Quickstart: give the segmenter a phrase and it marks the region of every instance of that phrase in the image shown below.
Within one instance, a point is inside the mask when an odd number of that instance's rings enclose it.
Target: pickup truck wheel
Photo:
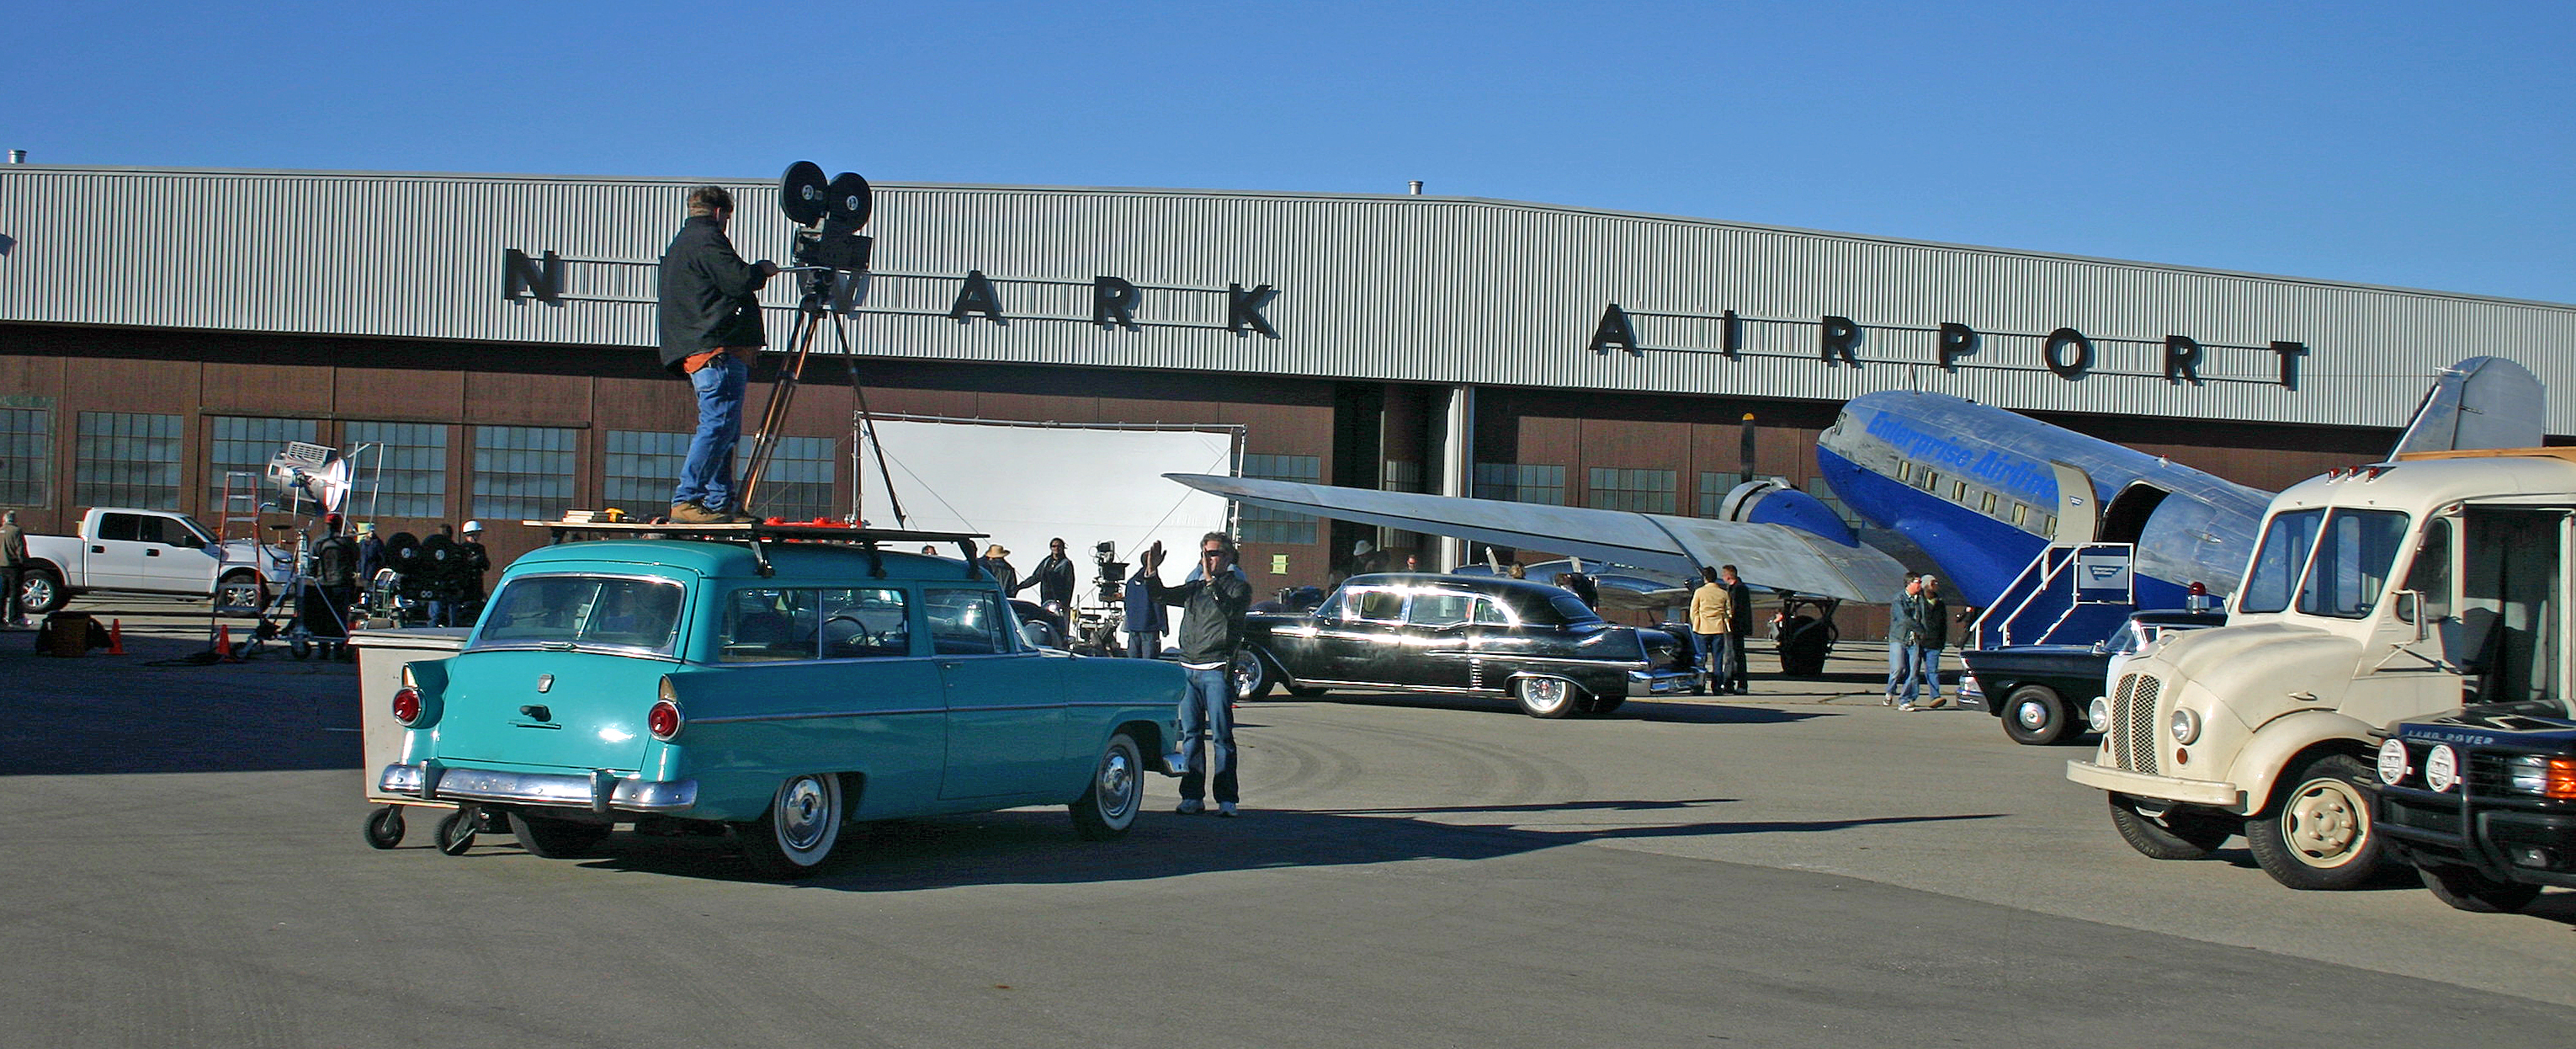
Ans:
[[[1581,706],[1577,698],[1577,690],[1570,681],[1560,678],[1534,676],[1519,678],[1514,682],[1513,693],[1523,712],[1534,718],[1559,719],[1575,713]]]
[[[614,828],[608,824],[584,823],[513,811],[508,814],[508,825],[525,850],[535,856],[548,859],[575,858],[590,854]]]
[[[789,778],[774,795],[772,806],[762,819],[733,824],[735,833],[752,868],[762,876],[774,878],[798,878],[814,873],[829,857],[837,841],[843,815],[842,796],[838,777],[830,774],[807,774]]]
[[[246,570],[239,570],[225,574],[218,582],[214,594],[214,602],[217,608],[256,608],[260,606],[260,585],[256,573]]]
[[[386,806],[370,814],[364,825],[364,838],[370,846],[377,849],[392,849],[400,844],[406,832],[406,823],[400,806]]]
[[[2528,905],[2539,893],[2538,886],[2497,882],[2474,870],[2462,867],[2424,867],[2418,872],[2425,887],[2444,903],[2459,910],[2476,913],[2515,913]]]
[[[2122,838],[2142,855],[2158,860],[2187,860],[2204,858],[2236,830],[2225,818],[2180,807],[2171,808],[2157,817],[2141,812],[2133,799],[2115,793],[2108,796],[2112,819]]]
[[[67,602],[68,595],[59,573],[48,567],[36,567],[25,570],[20,580],[20,596],[23,615],[42,616],[58,609]]]
[[[1237,702],[1261,699],[1271,692],[1275,679],[1266,660],[1251,648],[1244,648],[1237,651],[1230,667],[1230,679],[1234,687],[1234,697]]]
[[[2288,785],[2269,807],[2246,823],[2249,849],[2266,872],[2286,887],[2305,890],[2346,890],[2361,887],[2378,873],[2382,844],[2372,831],[2369,801],[2361,782],[2369,774],[2357,759],[2343,755],[2326,755],[2296,768],[2282,781]]]
[[[2001,710],[2003,727],[2009,738],[2023,745],[2051,745],[2069,735],[2072,715],[2065,702],[2054,689],[2039,684],[2023,684],[2010,693]]]
[[[1140,747],[1129,733],[1120,730],[1109,739],[1084,796],[1069,806],[1076,833],[1087,840],[1112,840],[1125,835],[1132,827],[1141,808],[1144,770]]]

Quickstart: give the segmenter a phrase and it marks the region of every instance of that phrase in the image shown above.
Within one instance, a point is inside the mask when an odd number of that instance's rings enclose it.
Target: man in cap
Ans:
[[[1948,611],[1939,594],[1936,576],[1925,574],[1919,578],[1918,585],[1908,599],[1907,626],[1908,665],[1910,670],[1899,704],[1899,710],[1910,711],[1936,709],[1947,705],[1948,700],[1942,695],[1939,676],[1939,658],[1947,639]],[[1929,691],[1929,702],[1916,704],[1918,688]]]
[[[1010,552],[999,543],[989,544],[982,558],[977,561],[978,566],[999,584],[1004,594],[1014,593],[1018,588],[1018,572],[1007,560]]]
[[[469,624],[477,620],[486,596],[485,575],[492,565],[488,550],[481,541],[483,527],[478,520],[467,520],[462,527],[463,540],[457,545],[461,560],[458,572],[462,590],[462,618]]]
[[[361,522],[356,526],[357,538],[357,585],[362,592],[372,587],[375,574],[385,566],[384,545],[373,522]]]
[[[733,199],[723,187],[700,186],[689,193],[687,218],[660,261],[659,271],[660,360],[668,371],[691,382],[700,418],[674,492],[670,520],[682,524],[750,523],[754,520],[735,504],[733,466],[750,366],[766,340],[757,293],[779,269],[773,262],[744,263],[724,232],[733,211]]]

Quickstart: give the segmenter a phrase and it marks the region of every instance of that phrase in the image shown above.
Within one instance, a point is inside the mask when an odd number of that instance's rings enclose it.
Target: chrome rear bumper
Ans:
[[[1631,697],[1643,697],[1682,694],[1687,694],[1692,689],[1697,675],[1688,671],[1657,671],[1633,670],[1628,672],[1628,683],[1627,694]]]
[[[603,769],[586,775],[535,773],[397,764],[385,766],[378,782],[382,793],[439,801],[502,803],[586,809],[595,813],[627,812],[668,815],[684,814],[695,806],[698,785],[693,781],[647,781],[619,777]]]

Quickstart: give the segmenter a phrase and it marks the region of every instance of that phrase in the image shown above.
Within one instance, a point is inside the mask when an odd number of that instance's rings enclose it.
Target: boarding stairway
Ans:
[[[1967,647],[1982,648],[2039,644],[2092,644],[2109,638],[2135,609],[2134,544],[2124,543],[2052,544],[2034,558],[1970,628]]]

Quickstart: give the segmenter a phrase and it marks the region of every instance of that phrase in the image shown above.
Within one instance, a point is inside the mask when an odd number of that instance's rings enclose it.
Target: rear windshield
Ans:
[[[516,648],[561,645],[636,650],[667,654],[674,650],[684,589],[670,580],[564,575],[560,576],[523,576],[509,581],[493,599],[473,643],[472,648]]]

